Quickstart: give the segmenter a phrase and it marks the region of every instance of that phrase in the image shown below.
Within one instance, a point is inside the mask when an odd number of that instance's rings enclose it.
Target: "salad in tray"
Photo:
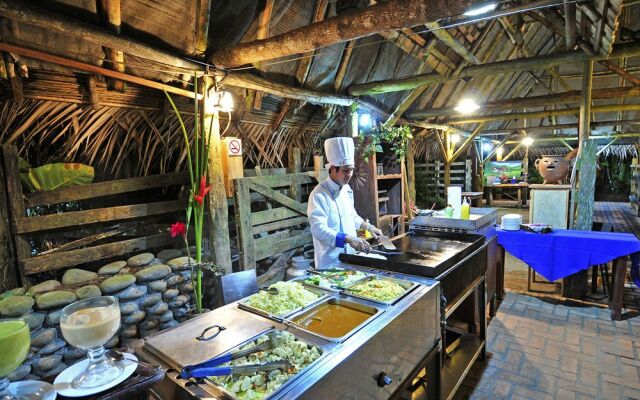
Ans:
[[[279,332],[280,340],[276,348],[251,354],[222,365],[229,366],[237,366],[253,364],[261,364],[273,361],[286,360],[292,365],[286,370],[278,370],[254,372],[247,375],[236,374],[224,376],[209,377],[210,380],[226,389],[239,399],[261,399],[275,391],[300,371],[320,357],[322,353],[320,348],[306,343],[297,339],[290,332]],[[268,340],[269,336],[265,334],[245,345],[240,347],[239,350],[247,349]]]
[[[282,316],[299,308],[307,306],[317,300],[321,295],[313,292],[307,289],[299,282],[278,282],[268,287],[267,291],[261,291],[247,298],[245,304],[273,315]]]
[[[367,276],[366,274],[360,271],[345,269],[329,269],[325,270],[317,270],[312,272],[315,274],[309,277],[304,280],[305,284],[317,286],[324,288],[331,288],[335,287],[339,288],[343,288],[351,285]]]
[[[357,295],[363,297],[384,302],[389,302],[404,294],[407,289],[399,284],[390,280],[378,279],[374,279],[357,284],[347,289],[347,291],[352,292]]]

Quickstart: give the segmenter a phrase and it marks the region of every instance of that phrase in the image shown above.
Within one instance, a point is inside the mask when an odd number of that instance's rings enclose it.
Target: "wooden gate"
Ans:
[[[260,176],[235,179],[235,217],[238,233],[238,247],[240,252],[241,266],[243,270],[256,269],[256,261],[285,252],[303,246],[312,242],[306,210],[308,204],[301,201],[301,185],[317,185],[316,179],[310,173],[295,173],[284,175]],[[280,206],[258,211],[251,210],[251,203],[252,191],[263,197],[269,203],[276,203]],[[300,227],[292,230],[291,227]]]

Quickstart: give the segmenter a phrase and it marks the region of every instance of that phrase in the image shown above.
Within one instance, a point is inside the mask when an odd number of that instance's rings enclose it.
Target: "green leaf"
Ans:
[[[75,163],[56,163],[52,164],[48,164],[35,168],[30,168],[27,173],[21,173],[21,178],[29,187],[31,191],[46,191],[53,190],[68,186],[86,184],[92,183],[94,176],[94,168],[87,165]]]

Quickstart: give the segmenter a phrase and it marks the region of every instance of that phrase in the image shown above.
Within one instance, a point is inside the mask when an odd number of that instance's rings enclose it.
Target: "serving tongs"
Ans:
[[[285,360],[275,361],[262,364],[258,364],[237,366],[229,366],[219,367],[219,365],[258,352],[272,350],[283,344],[281,335],[275,334],[268,334],[268,340],[247,349],[239,350],[218,356],[204,362],[198,364],[185,366],[182,370],[180,376],[182,378],[200,378],[210,376],[219,376],[233,374],[245,374],[260,371],[268,371],[276,369],[289,369],[290,363]]]

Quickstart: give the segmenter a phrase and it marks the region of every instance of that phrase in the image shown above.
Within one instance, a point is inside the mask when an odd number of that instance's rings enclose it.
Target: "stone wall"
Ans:
[[[191,296],[193,288],[188,260],[178,249],[162,250],[157,254],[145,253],[134,256],[125,261],[116,261],[104,266],[96,272],[79,269],[66,270],[61,280],[49,280],[30,287],[13,289],[0,295],[0,319],[22,318],[29,324],[31,331],[31,350],[26,361],[8,377],[12,381],[53,377],[69,366],[85,357],[87,352],[66,344],[60,330],[60,315],[63,307],[77,300],[108,294],[119,299],[122,323],[119,332],[105,346],[109,348],[175,326],[186,319],[194,307]]]

